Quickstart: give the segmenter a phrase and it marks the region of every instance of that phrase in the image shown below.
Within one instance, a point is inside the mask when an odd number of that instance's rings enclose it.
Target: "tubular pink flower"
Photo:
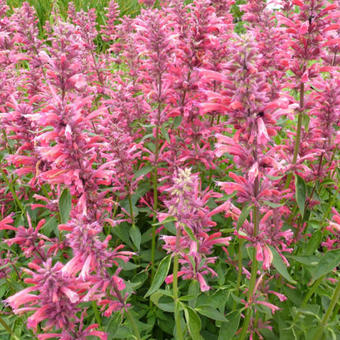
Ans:
[[[29,287],[22,290],[6,299],[6,302],[15,310],[19,308],[20,306],[29,302],[37,300],[37,297],[34,295],[28,294],[36,290],[36,288],[34,287]]]
[[[256,300],[256,303],[259,304],[263,305],[271,309],[271,311],[273,314],[277,311],[281,309],[280,308],[268,302],[259,300]]]
[[[202,292],[210,290],[210,287],[209,287],[204,279],[204,277],[199,273],[198,272],[197,276],[199,284],[200,284],[200,288]]]
[[[12,215],[10,215],[6,217],[0,221],[0,229],[5,229],[12,230],[16,231],[18,229],[14,227],[11,224],[14,222],[11,216]]]

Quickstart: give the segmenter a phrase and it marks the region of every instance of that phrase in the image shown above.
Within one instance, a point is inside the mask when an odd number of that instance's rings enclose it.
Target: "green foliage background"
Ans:
[[[110,0],[53,0],[55,1],[47,0],[26,0],[29,4],[35,8],[37,15],[39,19],[39,27],[41,34],[43,31],[43,27],[46,21],[50,18],[53,7],[57,8],[63,18],[67,18],[67,11],[69,2],[73,2],[77,11],[82,9],[86,11],[91,8],[96,8],[98,26],[99,25],[103,25],[105,22],[105,8],[107,8]],[[137,0],[115,0],[119,4],[120,12],[122,16],[127,15],[134,16],[138,14],[140,10],[140,6]],[[14,7],[15,8],[20,7],[25,0],[7,0],[7,3],[10,7],[12,11]]]
[[[43,36],[43,28],[46,21],[50,18],[53,7],[57,8],[63,18],[67,18],[67,11],[69,2],[73,2],[77,11],[82,9],[86,11],[91,8],[95,8],[96,10],[98,25],[105,25],[105,8],[107,8],[110,0],[7,0],[7,3],[10,7],[12,12],[14,8],[20,7],[25,1],[35,8],[40,23],[38,23],[40,32]],[[127,15],[130,16],[137,16],[141,9],[141,6],[137,0],[116,0],[119,6],[121,16]],[[241,33],[245,30],[241,19],[242,13],[239,9],[238,5],[241,4],[246,3],[246,0],[237,0],[232,7],[232,12],[234,19],[236,32]],[[158,6],[159,0],[156,0],[155,6]],[[187,0],[184,2],[192,2],[192,0]]]

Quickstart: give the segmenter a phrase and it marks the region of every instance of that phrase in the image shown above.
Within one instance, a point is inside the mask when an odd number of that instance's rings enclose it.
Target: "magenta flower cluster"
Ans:
[[[141,287],[124,274],[124,268],[141,266],[152,288],[156,283],[158,254],[174,259],[174,273],[167,271],[157,288],[164,282],[173,288],[176,335],[182,340],[178,280],[184,288],[188,280],[197,284],[201,293],[215,290],[223,265],[234,271],[237,278],[234,291],[243,322],[237,334],[243,339],[247,336],[261,338],[260,329],[272,329],[267,319],[256,314],[264,308],[272,315],[280,309],[268,296],[274,296],[281,304],[287,299],[284,294],[271,288],[269,280],[280,277],[283,271],[274,272],[274,260],[281,262],[286,272],[290,265],[290,256],[299,246],[299,242],[309,240],[313,230],[307,219],[313,219],[321,200],[321,186],[325,183],[329,202],[336,194],[339,162],[340,86],[339,2],[322,0],[276,0],[277,9],[264,1],[251,0],[236,8],[243,12],[244,33],[236,33],[233,15],[237,4],[231,0],[195,0],[188,4],[179,0],[159,1],[140,0],[140,13],[134,18],[120,15],[119,6],[112,0],[106,10],[106,24],[98,27],[95,9],[77,11],[73,2],[69,4],[67,20],[63,18],[55,7],[44,28],[45,38],[40,38],[35,11],[27,2],[11,13],[4,0],[0,0],[0,157],[0,227],[7,249],[19,249],[24,265],[8,250],[7,257],[1,251],[0,278],[7,278],[12,266],[26,287],[5,298],[6,305],[17,315],[27,314],[27,326],[41,339],[58,338],[63,340],[97,338],[108,339],[99,320],[120,314],[126,316],[136,339],[142,339],[138,326],[155,316],[140,314],[135,322],[140,306],[132,306],[133,292]],[[340,216],[333,199],[333,207],[323,212],[321,247],[326,251],[340,249]],[[191,306],[183,314],[188,322],[197,316]],[[106,48],[100,54],[96,43],[99,38]],[[56,222],[52,233],[45,232],[51,220]],[[87,316],[95,314],[96,324]],[[191,325],[187,334],[194,338]],[[147,332],[147,325],[139,329]]]

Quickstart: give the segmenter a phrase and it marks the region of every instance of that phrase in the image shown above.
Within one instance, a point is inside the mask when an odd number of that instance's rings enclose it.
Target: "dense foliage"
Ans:
[[[34,9],[27,3],[13,9],[0,0],[0,232],[2,239],[0,265],[0,339],[195,339],[297,339],[340,339],[339,315],[340,213],[339,197],[340,47],[340,1],[313,0],[249,1],[238,6],[231,0],[183,0],[141,1],[135,16],[121,15],[117,2],[111,1],[99,21],[93,8],[85,11],[69,2],[66,16],[57,5],[43,27]]]

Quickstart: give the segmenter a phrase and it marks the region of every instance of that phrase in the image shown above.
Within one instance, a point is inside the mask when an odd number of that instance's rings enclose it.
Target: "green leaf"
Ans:
[[[121,318],[120,314],[113,314],[109,319],[109,320],[104,329],[111,337],[111,339],[115,338],[113,336],[117,331],[119,327],[121,322]]]
[[[70,213],[72,206],[72,198],[70,193],[68,189],[66,188],[65,188],[62,193],[59,199],[59,209],[61,222],[62,224],[67,223],[69,219]]]
[[[208,305],[203,305],[195,308],[196,311],[201,314],[209,318],[217,321],[221,321],[223,322],[227,321],[225,317],[221,312],[214,308]]]
[[[318,264],[319,263],[319,259],[317,256],[311,255],[309,256],[289,256],[289,259],[292,259],[298,262],[307,266],[314,266]]]
[[[159,289],[163,283],[165,279],[168,274],[171,262],[171,255],[169,255],[162,259],[160,263],[156,272],[153,280],[151,286],[145,295],[145,297],[148,297]]]
[[[304,214],[305,209],[306,191],[306,185],[303,179],[303,178],[298,175],[295,175],[295,195],[296,201],[300,211],[302,217]]]
[[[135,269],[140,267],[141,266],[134,263],[129,262],[125,262],[121,259],[117,259],[119,258],[115,259],[119,265],[120,268],[122,268],[122,270],[127,271],[135,270]]]
[[[276,203],[268,201],[264,201],[263,203],[268,206],[272,208],[276,208],[280,207],[284,205],[283,203]]]
[[[155,144],[150,142],[150,143],[145,144],[145,145],[148,149],[154,153],[155,153],[156,149],[156,148]]]
[[[44,225],[41,230],[43,230],[45,235],[49,237],[53,230],[56,234],[58,232],[57,225],[58,227],[58,222],[56,218],[56,217],[53,216],[49,218]]]
[[[123,222],[118,225],[117,225],[112,229],[112,233],[115,235],[131,248],[133,247],[129,238],[129,225],[127,222]]]
[[[132,226],[129,231],[129,235],[134,245],[136,246],[137,250],[140,250],[141,239],[141,235],[140,231],[137,226]]]
[[[173,298],[173,294],[171,290],[159,289],[160,290],[156,290],[158,291],[152,295],[151,300],[153,299],[153,296],[155,296],[159,295],[160,297],[162,296],[166,296],[172,298]]]
[[[266,177],[270,179],[271,180],[279,180],[283,177],[281,176],[275,176],[267,175]]]
[[[322,276],[327,274],[333,270],[334,268],[340,264],[340,249],[329,251],[323,256],[322,256],[316,268],[311,271],[312,273],[312,280],[316,280]]]
[[[186,225],[184,225],[184,229],[191,240],[196,242],[197,240],[191,228]]]
[[[132,331],[127,327],[120,325],[119,326],[115,334],[114,335],[114,339],[123,339],[125,340],[131,338]]]
[[[151,224],[153,225],[151,226],[155,226],[164,225],[164,224],[176,221],[176,218],[172,217],[168,216],[170,217],[168,217],[161,222]]]
[[[320,183],[322,184],[320,185],[329,185],[327,184],[331,185],[334,185],[335,183],[333,179],[326,179]]]
[[[160,289],[151,295],[150,299],[154,305],[155,305],[161,310],[167,312],[173,313],[175,309],[175,306],[172,295],[171,293],[165,290]]]
[[[299,308],[296,310],[300,313],[307,315],[311,315],[317,318],[319,318],[320,311],[321,307],[320,305],[312,304],[308,305],[307,305],[303,308]]]
[[[174,124],[173,124],[175,129],[178,128],[182,121],[183,117],[181,116],[176,116],[174,119]]]
[[[249,205],[246,205],[248,206],[243,207],[242,211],[237,222],[237,229],[240,229],[244,223],[248,216],[251,208],[253,206]]]
[[[222,231],[224,233],[233,233],[235,229],[233,228],[228,228],[224,229],[220,229],[220,231]]]
[[[164,224],[164,227],[170,234],[175,235],[176,235],[176,228],[174,223],[172,222]]]
[[[152,138],[153,137],[153,133],[148,133],[150,134],[145,134],[141,140],[142,141],[147,140],[145,139]]]
[[[196,312],[195,311],[195,310],[188,306],[184,309],[185,318],[188,326],[189,332],[193,340],[198,340],[202,339],[202,338],[200,334],[201,326],[201,322],[200,318]]]
[[[220,329],[218,340],[230,340],[234,339],[234,336],[238,328],[240,320],[240,314],[238,311],[234,311],[227,315],[227,321],[223,323]]]
[[[135,289],[136,289],[140,288],[143,284],[148,278],[148,275],[146,271],[142,271],[138,273],[131,279],[131,281],[134,285]]]
[[[285,279],[291,283],[295,284],[297,283],[290,275],[287,270],[287,268],[282,259],[276,250],[272,247],[269,248],[271,249],[273,256],[273,265],[276,269]]]
[[[1,280],[0,283],[0,298],[2,298],[5,294],[9,287],[7,282],[5,280]],[[3,265],[2,269],[4,267]]]
[[[157,306],[159,308],[163,311],[171,313],[174,313],[175,309],[175,305],[174,302],[159,302]]]
[[[143,177],[149,173],[153,170],[153,166],[151,165],[147,165],[143,167],[136,172],[133,178],[136,179],[143,176]]]
[[[306,255],[310,255],[314,254],[315,250],[319,247],[322,240],[322,232],[323,231],[319,230],[315,232],[314,232],[306,245],[303,250],[303,254]]]
[[[170,139],[167,131],[165,127],[164,126],[163,124],[161,127],[161,131],[163,136],[166,140],[169,145],[170,143]]]
[[[193,308],[194,307],[196,306],[197,298],[198,297],[200,292],[199,287],[199,283],[195,280],[191,280],[188,291],[189,296],[190,295],[195,296],[195,298],[193,300],[189,301],[189,306]]]
[[[187,295],[179,297],[179,300],[182,301],[193,301],[191,300],[196,299],[196,296],[190,295]]]

